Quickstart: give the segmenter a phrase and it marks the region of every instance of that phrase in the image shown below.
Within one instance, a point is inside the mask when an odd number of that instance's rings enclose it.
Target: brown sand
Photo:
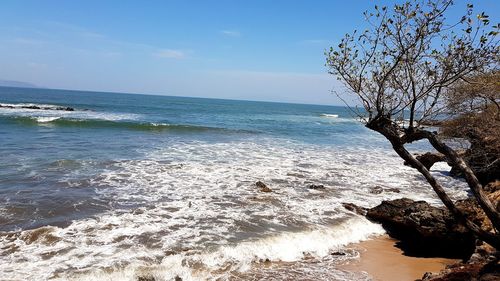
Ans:
[[[341,266],[341,269],[351,271],[362,271],[366,272],[378,281],[402,281],[420,279],[425,272],[438,272],[446,267],[446,265],[452,264],[458,261],[454,259],[434,258],[420,258],[404,256],[401,250],[395,247],[396,240],[386,236],[382,236],[371,240],[352,245],[352,248],[359,250],[361,255],[359,260]]]

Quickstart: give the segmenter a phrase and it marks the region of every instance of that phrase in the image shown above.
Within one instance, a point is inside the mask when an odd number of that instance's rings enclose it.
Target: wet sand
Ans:
[[[455,259],[435,258],[420,258],[405,256],[399,248],[395,247],[396,240],[386,236],[382,236],[371,240],[363,242],[350,246],[360,252],[360,259],[341,266],[340,269],[351,271],[365,271],[377,281],[397,281],[414,280],[419,279],[423,276],[425,272],[438,272],[443,269],[448,265],[460,261]]]

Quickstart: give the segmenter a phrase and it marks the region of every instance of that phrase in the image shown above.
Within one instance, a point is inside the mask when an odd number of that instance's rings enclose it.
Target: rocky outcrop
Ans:
[[[356,205],[352,203],[342,203],[343,207],[348,210],[355,213],[360,215],[365,216],[368,210],[367,208],[361,207]]]
[[[437,274],[433,273],[427,273],[423,276],[422,281],[496,281],[500,280],[500,265],[492,265],[484,263],[480,264],[470,264],[466,263],[464,264],[457,264],[450,266],[441,272]]]
[[[397,188],[384,188],[380,186],[374,186],[369,189],[369,192],[372,194],[380,194],[384,192],[387,192],[400,193],[400,190]]]
[[[58,107],[50,106],[30,105],[18,106],[4,105],[0,104],[0,108],[7,108],[11,109],[18,108],[26,109],[43,110],[49,110],[68,111],[73,111],[76,109],[69,107]]]
[[[484,243],[477,246],[475,251],[471,258],[466,262],[462,262],[447,266],[445,269],[438,273],[434,273],[428,272],[424,274],[421,280],[426,281],[487,281],[500,280],[500,265],[495,250],[490,246]]]
[[[318,190],[322,190],[326,189],[324,185],[318,185],[312,184],[308,186],[309,189]]]
[[[423,201],[415,201],[405,198],[395,200],[384,201],[379,205],[368,210],[366,216],[370,220],[381,223],[389,235],[401,241],[398,245],[407,255],[414,256],[422,256],[427,257],[436,256],[467,259],[472,254],[475,244],[475,238],[466,228],[456,222],[447,209],[434,207]]]
[[[446,158],[444,154],[436,152],[426,152],[428,153],[420,154],[415,154],[415,158],[423,164],[426,168],[426,169],[430,170],[435,163],[440,162],[448,162],[449,165],[452,166],[452,171],[456,171],[457,169],[453,167],[452,163],[449,163]],[[466,156],[466,151],[460,150],[456,152],[462,157]],[[410,164],[405,161],[404,164],[408,166],[410,166]],[[458,172],[452,172],[452,174],[455,173],[455,174]]]
[[[442,126],[443,122],[443,121],[438,120],[434,120],[428,119],[430,120],[422,120],[419,124],[423,126],[433,127],[437,127]]]
[[[472,221],[486,231],[492,231],[493,229],[491,222],[487,217],[483,210],[479,205],[475,198],[469,198],[462,200],[458,200],[455,205],[464,213],[465,213],[468,219]],[[500,181],[496,181],[489,184],[484,187],[486,193],[488,198],[493,204],[500,213]]]
[[[498,141],[496,146],[484,145],[489,141],[486,141],[477,143],[473,142],[470,147],[469,152],[465,159],[469,167],[473,170],[480,182],[484,185],[494,181],[500,180],[500,152],[498,149]],[[497,132],[496,139],[498,140],[498,136],[500,136],[500,133]],[[488,137],[484,138],[487,139]]]
[[[488,183],[500,180],[500,164],[499,151],[486,145],[482,142],[472,142],[471,147],[461,155],[462,158],[473,171],[475,175],[481,183],[483,185],[487,185]],[[450,173],[455,176],[463,176],[460,170],[452,166]]]
[[[446,161],[446,158],[444,154],[439,153],[435,153],[427,152],[427,153],[419,155],[416,156],[416,159],[422,163],[428,170],[437,162],[441,162]]]
[[[272,192],[272,191],[266,184],[261,181],[257,181],[255,184],[259,189],[260,187],[260,192],[264,192],[269,193],[267,192]]]

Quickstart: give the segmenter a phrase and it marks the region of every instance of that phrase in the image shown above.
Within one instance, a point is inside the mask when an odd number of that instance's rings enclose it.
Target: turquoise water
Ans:
[[[1,189],[4,206],[15,207],[19,213],[14,220],[0,224],[0,230],[7,230],[32,228],[47,224],[64,224],[75,218],[87,214],[81,210],[70,216],[74,204],[94,204],[88,212],[97,212],[105,208],[100,201],[91,198],[91,190],[83,189],[60,191],[70,185],[63,180],[67,173],[82,168],[80,161],[95,162],[95,167],[86,167],[82,172],[82,180],[106,166],[105,162],[120,159],[136,159],[141,157],[144,150],[169,146],[175,143],[201,141],[208,143],[233,142],[249,140],[255,141],[272,139],[277,142],[291,141],[322,145],[350,146],[366,144],[364,138],[372,135],[360,124],[350,117],[348,110],[342,107],[226,100],[103,93],[34,89],[0,88],[0,102],[5,105],[12,104],[19,106],[27,104],[72,107],[76,111],[69,112],[57,110],[37,110],[22,108],[0,108],[0,154],[4,156],[0,162],[1,184],[9,187]],[[56,208],[64,208],[56,215],[50,215]],[[326,117],[321,114],[337,114],[337,118]]]
[[[373,206],[382,200],[405,196],[437,202],[436,198],[413,170],[404,166],[383,139],[360,124],[345,107],[91,92],[40,89],[0,88],[0,262],[5,280],[42,279],[94,279],[135,280],[139,274],[153,275],[158,280],[169,280],[177,275],[187,280],[223,279],[242,278],[266,278],[265,274],[294,278],[291,274],[296,271],[312,278],[329,276],[333,279],[369,279],[366,275],[335,270],[337,259],[328,253],[384,232],[381,228],[344,209],[341,202],[351,202],[364,206]],[[267,260],[293,262],[285,269],[277,265],[274,270],[259,271],[259,261]],[[369,189],[376,186],[400,188],[400,193],[370,194]],[[263,180],[274,192],[261,193],[254,183]],[[307,256],[316,258],[321,266],[306,265],[301,262]],[[450,179],[449,185],[462,195],[461,182]],[[325,189],[315,190],[307,187],[312,184],[324,185]],[[353,252],[343,258],[357,258]],[[325,272],[325,264],[334,264]]]

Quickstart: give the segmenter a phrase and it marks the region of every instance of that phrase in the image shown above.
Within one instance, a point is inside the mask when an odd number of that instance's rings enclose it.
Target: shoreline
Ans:
[[[437,258],[412,257],[404,255],[402,250],[396,247],[395,244],[398,240],[391,238],[386,234],[372,239],[353,244],[348,247],[354,249],[360,253],[360,258],[356,260],[347,262],[339,266],[339,269],[354,272],[365,272],[377,281],[400,281],[421,279],[426,272],[432,272],[437,273],[444,269],[449,265],[454,264],[460,261],[459,259]]]

